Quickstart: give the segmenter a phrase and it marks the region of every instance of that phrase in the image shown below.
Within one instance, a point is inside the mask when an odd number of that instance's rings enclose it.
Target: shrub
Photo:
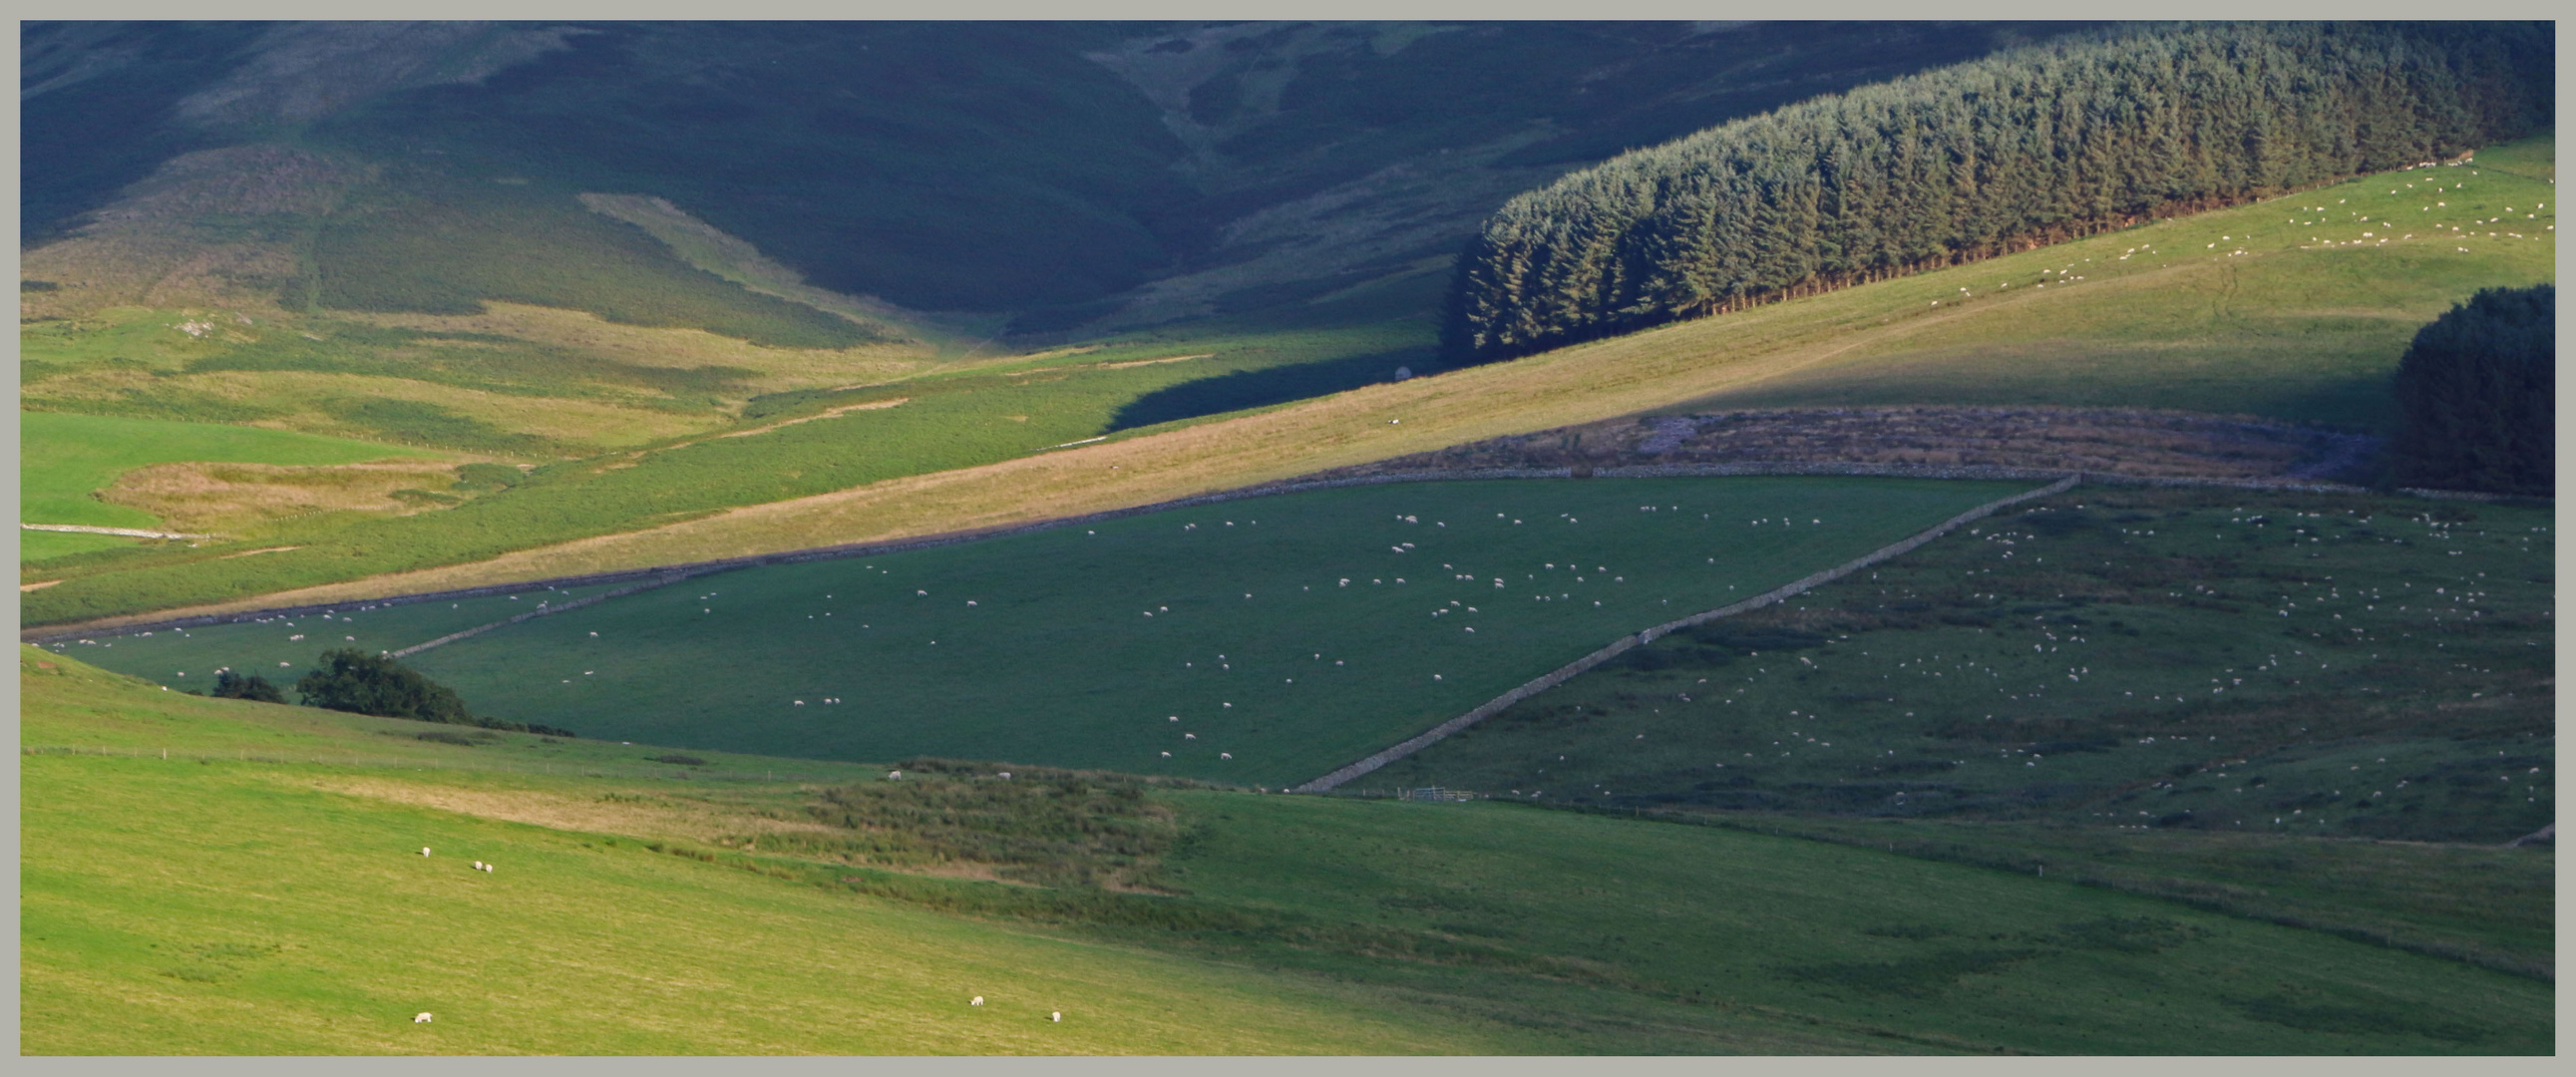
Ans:
[[[2391,447],[2396,478],[2406,485],[2547,496],[2554,490],[2554,286],[2544,284],[2525,289],[2485,289],[2419,331],[2393,379],[2403,417]]]

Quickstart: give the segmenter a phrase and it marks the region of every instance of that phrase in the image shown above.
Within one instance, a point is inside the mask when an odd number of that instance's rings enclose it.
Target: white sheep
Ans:
[[[984,1005],[985,1001],[983,997],[979,995],[972,998],[969,1005],[975,1007],[980,1007]]]
[[[477,860],[472,862],[472,866],[473,870],[482,871],[485,866],[483,862]]]
[[[422,1012],[415,1015],[413,1019],[414,1023],[419,1024],[431,1023],[433,1019],[432,1013],[427,1012]]]
[[[899,769],[890,771],[887,776],[889,780],[900,779],[902,773]]]
[[[420,855],[427,857],[431,855],[432,851],[430,847],[423,847],[420,851]]]
[[[480,866],[480,870],[489,873],[494,872],[495,868],[493,864],[485,863]]]
[[[1061,1022],[1063,1014],[1059,1011],[1051,1012],[1050,1018],[1051,1022]]]

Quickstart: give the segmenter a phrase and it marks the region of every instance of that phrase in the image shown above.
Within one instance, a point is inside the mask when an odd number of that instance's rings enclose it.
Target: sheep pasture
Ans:
[[[896,554],[715,573],[531,621],[417,654],[411,664],[458,690],[476,712],[573,729],[582,736],[822,759],[979,758],[1279,786],[1300,783],[1454,716],[1628,633],[1754,595],[1906,537],[1966,509],[2037,484],[1856,478],[1699,478],[1432,482],[1335,489],[1227,502]],[[273,623],[213,626],[77,649],[81,659],[174,685],[201,683],[222,666],[264,661],[299,629]]]

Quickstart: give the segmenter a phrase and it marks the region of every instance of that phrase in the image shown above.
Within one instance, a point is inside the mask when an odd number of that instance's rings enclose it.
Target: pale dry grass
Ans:
[[[313,466],[186,462],[149,465],[126,472],[98,495],[105,502],[141,509],[182,530],[236,531],[287,517],[334,511],[407,514],[437,507],[434,503],[406,501],[391,496],[398,489],[441,491],[455,483],[454,462],[403,460],[343,465]]]
[[[561,830],[647,839],[681,838],[715,845],[771,833],[846,834],[844,830],[817,821],[774,819],[744,806],[642,792],[623,794],[612,800],[599,793],[569,793],[522,789],[476,789],[447,785],[376,778],[349,778],[328,783],[324,787],[345,794]]]
[[[855,836],[858,832],[807,819],[780,818],[745,804],[647,791],[568,793],[526,789],[471,789],[448,785],[374,778],[355,778],[326,783],[321,787],[343,794],[564,831],[651,840],[677,839],[756,853],[764,836],[796,833],[827,838]],[[1007,883],[992,865],[962,861],[872,866],[911,874]],[[849,864],[850,858],[806,853],[799,856]]]

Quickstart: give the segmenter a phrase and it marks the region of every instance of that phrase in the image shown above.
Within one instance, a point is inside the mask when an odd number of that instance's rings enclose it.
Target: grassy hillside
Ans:
[[[244,376],[236,371],[157,378],[145,391],[174,410],[203,407],[189,391],[210,380],[272,394],[383,425],[403,424],[432,444],[477,443],[477,433],[502,434],[461,411],[499,400],[570,436],[626,439],[626,451],[547,461],[519,481],[453,492],[470,497],[450,509],[407,517],[292,520],[237,531],[230,547],[133,552],[47,563],[37,578],[66,580],[24,615],[32,622],[151,608],[170,603],[266,593],[335,579],[489,558],[537,542],[567,541],[878,481],[1022,457],[1098,437],[1124,414],[1145,427],[1188,423],[1203,412],[1388,379],[1407,359],[1418,361],[1427,326],[1403,324],[1344,331],[1299,330],[1140,342],[995,360],[915,364],[910,377],[888,376],[882,365],[840,373],[860,383],[815,384],[831,365],[795,371],[800,387],[737,398],[733,414],[652,401],[632,389],[602,402],[585,387],[501,385],[470,389],[431,383],[434,373],[365,369],[257,352],[241,362],[306,368]],[[752,371],[654,368],[644,372],[667,382],[693,378],[733,394]],[[1176,385],[1232,379],[1260,382],[1215,402],[1156,397]],[[298,548],[250,561],[227,558],[240,550],[285,545]],[[508,435],[499,447],[526,452],[534,436]],[[488,355],[470,338],[452,345],[470,359]],[[1141,401],[1159,401],[1151,416],[1128,412]],[[630,424],[639,411],[660,426]],[[459,377],[489,376],[470,366]]]
[[[1808,406],[1915,402],[2145,406],[2242,413],[2385,432],[2397,418],[2386,384],[2414,331],[2482,287],[2527,285],[2554,278],[2554,135],[2481,151],[2471,166],[2392,174],[2283,197],[2224,214],[2225,227],[2170,234],[2162,225],[2075,247],[1955,270],[1951,284],[1970,289],[1971,306],[2051,282],[2045,302],[2034,291],[2011,309],[1897,339],[1866,342],[1825,362],[1692,402],[1697,407]]]
[[[2549,509],[2369,498],[2081,487],[1768,610],[1644,647],[1363,780],[1377,789],[1439,784],[1546,802],[1713,813],[1814,813],[1836,822],[1769,820],[1758,825],[1984,864],[2041,865],[2111,885],[2340,928],[2519,970],[2552,968],[2549,886],[2488,853],[2457,853],[2451,894],[2386,892],[2330,853],[2294,854],[2267,834],[2500,845],[2554,820],[2553,525]],[[2175,832],[2213,835],[2205,859]],[[2279,874],[2245,873],[2277,854]]]
[[[1995,1052],[2516,1053],[2547,1049],[2549,988],[2454,963],[2049,880],[1806,841],[1519,808],[1184,792],[1148,795],[1187,835],[1160,858],[1161,895],[896,872],[793,849],[819,793],[844,781],[902,796],[859,767],[705,754],[692,780],[640,758],[665,749],[495,734],[471,747],[415,737],[417,724],[189,697],[22,649],[23,727],[27,753],[22,1022],[29,1048],[47,1053],[1299,1053]],[[909,777],[917,796],[965,793],[992,777],[971,768]],[[768,766],[783,780],[709,780]]]
[[[1321,491],[1169,512],[904,554],[735,571],[611,600],[425,651],[411,661],[482,711],[614,738],[818,758],[873,759],[936,755],[1103,768],[1275,786],[1298,784],[1435,724],[1628,633],[1740,599],[1863,554],[2023,485],[1892,480],[1759,478],[1428,483]],[[298,668],[366,621],[370,647],[397,650],[506,613],[472,613],[443,602],[346,613],[316,640],[312,620],[224,625],[68,646],[89,661],[175,685],[202,683],[220,668]],[[477,600],[484,611],[529,608],[540,596]]]
[[[170,759],[37,753],[22,760],[31,807],[23,822],[22,1033],[27,1050],[47,1054],[374,1054],[1133,1053],[1462,1052],[1527,1044],[1415,1019],[1401,1005],[1324,984],[1034,934],[655,852],[651,843],[471,815],[477,800],[529,793],[491,779],[473,758],[523,746],[453,747],[412,740],[399,723],[218,701],[177,700],[64,662],[47,667],[24,664],[27,740],[175,748]],[[626,783],[534,778],[550,799],[615,808]],[[357,748],[374,766],[236,761]],[[585,743],[546,751],[596,764],[607,751]],[[385,768],[405,740],[419,768]]]
[[[804,466],[693,446],[663,470],[610,462],[562,468],[556,481],[580,484],[580,499],[519,491],[512,508],[478,500],[472,522],[439,513],[402,522],[403,545],[370,540],[252,563],[136,564],[31,594],[26,617],[42,622],[288,591],[332,600],[471,582],[493,582],[1011,523],[1195,494],[1497,436],[1628,414],[1786,401],[2140,404],[2372,427],[2389,415],[2380,387],[2415,328],[2481,287],[2548,280],[2554,256],[2550,186],[2532,161],[2546,141],[2488,152],[2504,162],[2366,178],[2269,202],[2163,222],[1962,267],[1773,305],[1500,364],[1365,388],[1249,415],[1030,457],[1029,451],[1094,436],[1151,393],[1189,389],[1217,370],[1176,363],[1108,370],[1111,352],[1085,353],[1101,370],[1054,384],[1010,384],[971,405],[976,421],[893,431],[858,455],[830,430],[869,432],[934,412],[915,405],[796,428],[790,441],[832,442],[829,459]],[[1429,326],[1416,320],[1373,331],[1300,329],[1238,339],[1258,359],[1235,372],[1377,354],[1387,369],[1421,354]],[[1123,361],[1222,351],[1177,333],[1115,353]],[[1042,400],[1066,400],[1055,427],[1036,430]],[[1061,391],[1094,387],[1103,395],[1077,405]],[[399,571],[406,575],[335,587],[330,582]],[[977,376],[960,371],[940,385],[973,388]],[[682,517],[771,500],[704,519]]]
[[[1847,358],[1869,353],[1908,377],[1833,399],[1890,403],[1977,401],[2152,405],[2368,425],[2388,415],[2378,391],[2414,329],[2479,288],[2550,279],[2555,248],[2549,183],[2523,175],[2542,142],[2487,152],[2509,163],[2367,178],[2270,202],[2207,213],[1947,270],[1796,300],[1503,363],[1455,371],[1151,436],[731,512],[720,517],[498,557],[488,562],[297,593],[332,599],[708,558],[1033,520],[1194,494],[1499,436],[1642,412],[1689,411],[1782,399],[1805,378],[1858,378],[1878,368]],[[1991,333],[2007,357],[1941,365],[1918,342],[1974,339]],[[2216,301],[2251,291],[2296,305],[2269,308]],[[2396,238],[2357,218],[2411,213]],[[2422,200],[2435,176],[2463,194]],[[2500,220],[2507,206],[2531,218],[2512,228]]]

